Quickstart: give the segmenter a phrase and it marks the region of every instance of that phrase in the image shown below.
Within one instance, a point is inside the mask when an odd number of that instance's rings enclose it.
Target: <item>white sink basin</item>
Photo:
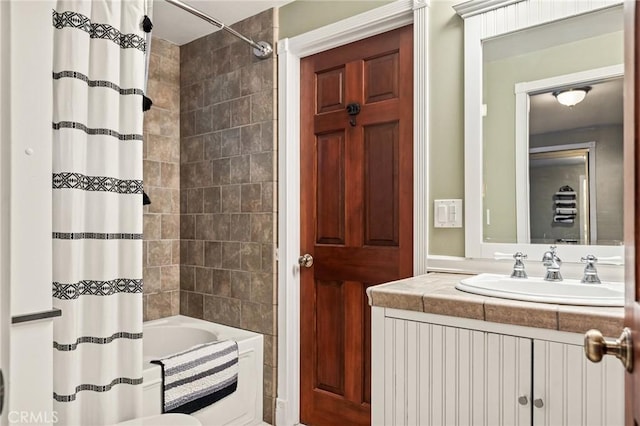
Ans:
[[[481,274],[473,277],[464,279],[456,285],[457,289],[466,292],[494,297],[527,301],[560,304],[591,306],[606,306],[613,307],[624,306],[624,283],[583,284],[578,280],[566,279],[560,282],[549,282],[539,278],[516,279],[505,275],[491,274]]]

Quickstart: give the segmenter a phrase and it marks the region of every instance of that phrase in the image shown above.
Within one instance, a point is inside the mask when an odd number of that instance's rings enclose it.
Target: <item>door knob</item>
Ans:
[[[301,256],[300,256],[298,260],[298,262],[301,267],[310,268],[313,264],[313,257],[309,254],[305,254]]]
[[[539,398],[534,400],[533,405],[537,408],[542,408],[544,405],[543,400]]]
[[[585,333],[584,349],[587,358],[591,361],[596,363],[601,361],[604,355],[613,355],[620,359],[628,372],[633,372],[633,347],[631,334],[631,330],[625,327],[619,339],[613,340],[609,340],[605,339],[599,330],[591,329]]]
[[[528,404],[528,400],[527,396],[520,396],[518,399],[518,403],[523,406]]]

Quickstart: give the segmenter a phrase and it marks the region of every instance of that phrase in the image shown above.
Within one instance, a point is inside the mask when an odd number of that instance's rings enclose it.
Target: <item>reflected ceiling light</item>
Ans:
[[[560,104],[570,107],[572,107],[581,102],[585,99],[587,93],[592,89],[589,85],[584,87],[576,88],[556,91],[552,93]]]

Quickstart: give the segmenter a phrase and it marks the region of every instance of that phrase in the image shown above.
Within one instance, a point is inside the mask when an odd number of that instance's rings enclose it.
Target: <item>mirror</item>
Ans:
[[[480,13],[465,20],[465,49],[465,237],[466,257],[492,257],[494,252],[524,251],[530,254],[544,251],[550,244],[567,245],[558,249],[578,257],[591,253],[601,256],[622,255],[622,172],[623,14],[621,5],[591,10],[582,4],[581,8],[550,11],[546,16],[536,15],[534,2],[523,1]],[[528,7],[535,16],[528,23],[514,22],[513,6],[520,6],[519,12],[526,16]],[[583,97],[580,102],[563,100],[567,97]],[[470,75],[475,67],[482,71],[476,76]]]
[[[567,89],[557,88],[550,92],[529,94],[528,166],[529,198],[525,192],[515,198],[517,205],[525,204],[518,212],[529,212],[528,216],[518,215],[517,221],[524,226],[519,227],[518,240],[524,243],[601,245],[622,245],[623,238],[623,77],[617,77],[580,87],[586,89],[584,99],[576,105],[569,107],[558,102],[557,96]],[[569,187],[571,191],[561,191],[565,187]],[[575,192],[574,197],[568,196],[569,192]]]

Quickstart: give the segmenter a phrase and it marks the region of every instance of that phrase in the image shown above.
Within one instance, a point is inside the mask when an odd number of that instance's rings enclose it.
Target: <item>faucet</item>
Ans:
[[[546,274],[544,280],[549,281],[555,282],[563,280],[560,271],[560,267],[562,263],[561,259],[556,255],[556,246],[551,246],[549,251],[545,252],[542,259],[543,265],[547,267]]]
[[[581,281],[581,283],[597,284],[602,283],[598,276],[595,264],[598,260],[594,255],[587,255],[586,257],[582,257],[581,261],[586,264],[584,271],[584,275]]]

